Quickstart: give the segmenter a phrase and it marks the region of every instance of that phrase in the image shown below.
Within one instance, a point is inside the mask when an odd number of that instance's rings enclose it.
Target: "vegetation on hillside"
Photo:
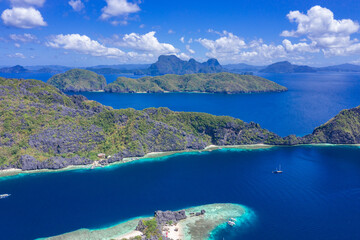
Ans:
[[[105,153],[113,156],[110,161],[118,161],[125,157],[131,157],[142,156],[149,152],[162,151],[172,151],[190,149],[202,149],[210,144],[223,145],[265,143],[279,141],[280,137],[262,128],[256,123],[247,123],[235,118],[223,116],[215,116],[203,113],[173,112],[166,108],[151,108],[140,111],[132,109],[125,109],[115,110],[80,96],[68,96],[51,85],[35,80],[24,80],[0,78],[0,165],[15,166],[23,155],[29,155],[41,161],[54,157],[60,157],[65,159],[78,156],[93,160],[97,159],[97,153]],[[48,161],[46,166],[55,163]]]
[[[71,69],[64,73],[57,74],[52,77],[48,80],[48,83],[56,87],[62,91],[67,92],[93,91],[98,91],[104,89],[106,85],[106,81],[104,77],[93,72],[88,70],[80,69]]]
[[[152,77],[145,77],[137,79],[123,77],[119,77],[115,82],[109,84],[105,89],[105,91],[112,92],[128,92],[132,93],[141,92],[148,92],[152,93],[157,92],[196,92],[219,93],[244,93],[267,92],[271,92],[286,91],[286,88],[276,83],[260,77],[251,75],[245,75],[224,72],[218,73],[207,74],[203,73],[182,75],[175,75],[171,74]]]

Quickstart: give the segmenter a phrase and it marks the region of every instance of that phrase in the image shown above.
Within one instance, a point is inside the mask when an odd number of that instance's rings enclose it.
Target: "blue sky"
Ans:
[[[345,0],[341,1],[329,0],[308,1],[286,0],[268,1],[262,0],[212,1],[196,0],[169,1],[151,0],[134,1],[126,0],[65,0],[61,1],[39,0],[0,0],[0,65],[43,65],[54,64],[72,66],[87,66],[103,64],[146,63],[154,62],[160,54],[175,54],[184,59],[194,58],[201,61],[214,56],[223,64],[234,63],[245,63],[261,65],[283,60],[288,60],[294,63],[321,66],[348,62],[360,65],[360,43],[359,39],[360,3],[355,0]]]

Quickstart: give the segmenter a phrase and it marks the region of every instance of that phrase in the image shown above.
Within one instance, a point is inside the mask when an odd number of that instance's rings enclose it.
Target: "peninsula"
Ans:
[[[116,81],[106,86],[105,91],[108,92],[135,93],[144,92],[148,93],[167,92],[191,92],[214,93],[225,93],[229,94],[240,93],[278,92],[287,91],[287,88],[276,83],[261,77],[250,75],[244,75],[225,72],[219,73],[203,73],[179,75],[171,74],[152,77],[145,77],[137,79],[123,77],[119,77]]]

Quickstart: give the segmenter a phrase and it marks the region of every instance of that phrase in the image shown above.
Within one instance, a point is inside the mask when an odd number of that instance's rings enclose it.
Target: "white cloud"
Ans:
[[[73,10],[78,12],[82,10],[85,7],[82,1],[80,0],[71,0],[67,3],[73,8]]]
[[[180,40],[182,43],[185,43],[185,38],[183,37],[181,37]]]
[[[32,7],[30,6],[42,7],[44,4],[46,0],[10,0],[11,5],[15,7]]]
[[[20,48],[22,46],[18,43],[16,43],[13,45],[17,48]]]
[[[196,52],[192,49],[191,49],[190,45],[186,45],[186,47],[187,51],[191,54],[194,54]]]
[[[4,10],[1,16],[2,19],[5,25],[19,28],[23,28],[27,29],[42,26],[46,26],[47,24],[43,19],[43,18],[40,12],[32,7],[27,8],[19,7],[15,7],[13,8]]]
[[[98,42],[99,41],[91,40],[87,35],[71,34],[65,35],[61,34],[59,35],[53,36],[51,40],[46,43],[47,46],[55,48],[60,48],[68,50],[72,50],[80,53],[87,54],[94,56],[99,56],[111,58],[115,58],[122,57],[126,55],[123,51],[117,48],[110,48],[106,47]]]
[[[314,43],[309,44],[305,42],[301,42],[296,44],[292,44],[291,40],[285,39],[282,43],[286,51],[291,52],[296,52],[303,53],[307,52],[312,53],[319,52],[319,49],[317,49]]]
[[[127,62],[125,63],[134,62],[138,63],[141,62],[154,62],[160,54],[174,54],[183,59],[189,59],[188,55],[184,53],[180,53],[178,49],[174,48],[172,45],[164,43],[159,43],[157,39],[154,36],[155,32],[151,32],[142,36],[134,33],[125,35],[122,39],[115,35],[116,42],[114,39],[104,39],[104,42],[110,43],[113,45],[122,46],[129,49],[128,53],[116,47],[108,47],[95,40],[90,39],[88,36],[76,34],[59,35],[53,36],[44,44],[49,47],[75,51],[79,53],[99,57],[115,58],[120,62]]]
[[[141,11],[140,10],[139,6],[135,3],[130,3],[126,1],[128,0],[104,0],[107,2],[107,6],[106,6],[102,9],[102,13],[101,18],[105,20],[111,18],[111,17],[126,16],[131,13],[135,13],[139,11]]]
[[[37,37],[35,35],[27,33],[23,33],[25,34],[10,34],[9,37],[12,41],[19,42],[24,42],[22,43],[31,42],[35,42],[37,41]]]
[[[173,45],[166,43],[160,43],[156,37],[155,38],[156,31],[152,31],[148,33],[143,35],[135,33],[127,34],[126,34],[122,37],[116,35],[109,41],[113,44],[117,46],[123,47],[138,51],[156,54],[173,54],[178,52],[180,51],[173,46]]]
[[[246,43],[241,39],[237,36],[231,33],[224,31],[223,32],[224,36],[219,38],[215,40],[211,40],[203,38],[198,39],[197,41],[206,48],[211,51],[206,55],[209,57],[214,57],[223,55],[227,55],[231,53],[233,54],[237,54],[242,50],[240,49],[246,48]]]
[[[206,39],[204,38],[196,40],[203,46],[209,50],[206,54],[207,57],[212,58],[216,58],[222,62],[245,62],[258,63],[271,62],[275,59],[278,59],[287,57],[287,53],[283,45],[267,44],[263,43],[262,39],[252,41],[247,43],[239,37],[233,34],[226,31],[223,31],[218,39],[214,40]],[[211,32],[213,33],[216,31],[212,30]]]
[[[174,34],[176,32],[174,30],[170,29],[168,30],[168,34]]]
[[[358,23],[350,19],[336,20],[332,11],[326,8],[319,6],[314,6],[305,14],[298,11],[291,11],[287,16],[290,21],[297,23],[297,30],[283,31],[280,36],[289,37],[302,37],[304,36],[311,41],[311,48],[321,50],[326,54],[333,55],[345,55],[355,53],[359,51],[359,48],[357,43],[358,39],[351,39],[351,34],[358,32],[360,27]],[[295,44],[295,48],[308,49],[304,44]],[[291,47],[287,41],[287,45]]]
[[[21,59],[27,58],[21,53],[14,53],[16,54],[11,54],[7,55],[8,57],[13,58],[23,58]]]

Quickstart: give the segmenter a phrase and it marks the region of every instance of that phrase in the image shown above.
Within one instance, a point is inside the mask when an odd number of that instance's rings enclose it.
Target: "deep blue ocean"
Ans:
[[[31,239],[55,235],[83,228],[95,229],[110,226],[130,218],[147,215],[152,215],[155,210],[175,210],[193,206],[214,203],[239,203],[251,209],[256,214],[239,228],[230,228],[217,232],[216,239],[302,239],[360,239],[360,148],[341,146],[304,146],[300,147],[280,147],[264,150],[252,150],[234,151],[224,150],[202,153],[177,155],[170,157],[136,162],[123,165],[91,170],[76,170],[63,172],[31,174],[0,179],[0,193],[12,193],[10,197],[0,200],[0,239]],[[281,93],[228,95],[218,94],[129,94],[85,93],[88,98],[116,108],[132,107],[138,109],[163,106],[177,111],[198,111],[221,115],[228,115],[259,123],[264,127],[283,136],[290,134],[304,135],[312,132],[313,128],[327,121],[341,110],[360,105],[360,74],[350,73],[323,73],[321,74],[271,74],[263,76],[289,88],[288,92]],[[280,164],[285,172],[281,175],[275,175],[270,172]],[[33,77],[46,81],[49,76]]]

